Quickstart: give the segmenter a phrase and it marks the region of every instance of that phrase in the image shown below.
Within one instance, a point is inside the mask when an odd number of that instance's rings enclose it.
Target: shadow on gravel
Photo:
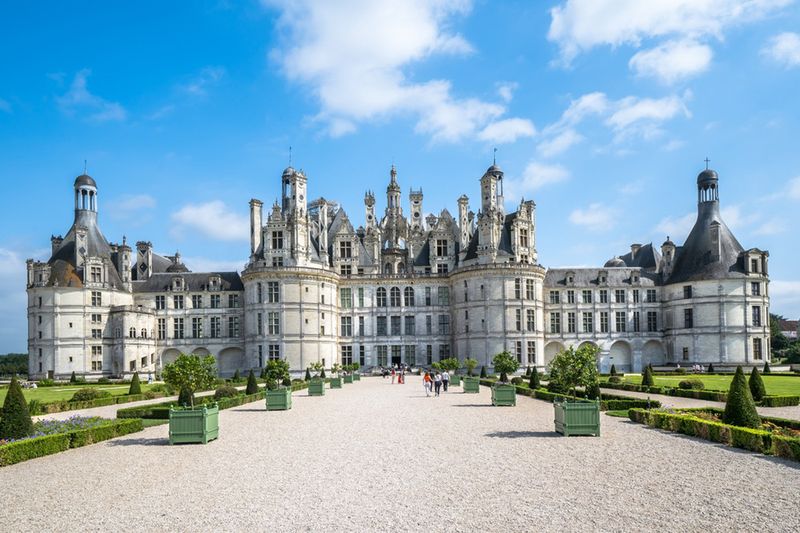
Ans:
[[[109,441],[109,446],[150,446],[169,445],[169,438],[135,438],[133,439],[118,439]]]
[[[263,408],[252,408],[240,409],[234,408],[230,409],[230,411],[235,412],[265,412],[267,411],[265,407]]]
[[[505,431],[499,432],[487,433],[485,436],[493,438],[506,438],[510,439],[519,438],[548,438],[559,437],[561,436],[553,431]]]
[[[454,407],[459,407],[464,408],[462,407],[477,408],[492,408],[496,407],[490,404],[455,404],[451,406]]]

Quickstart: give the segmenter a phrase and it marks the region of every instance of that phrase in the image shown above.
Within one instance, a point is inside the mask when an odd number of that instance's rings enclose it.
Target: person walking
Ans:
[[[423,383],[426,394],[426,397],[430,397],[431,387],[431,377],[429,373],[425,371],[423,378]]]
[[[403,370],[401,370],[398,376],[398,383],[400,384],[404,384],[405,382],[405,371]]]
[[[449,382],[450,380],[450,376],[447,370],[442,371],[442,381],[443,391],[446,392],[448,391]]]
[[[396,372],[394,367],[392,367],[391,374],[391,381],[393,385],[395,382]]]
[[[435,396],[439,397],[442,383],[442,378],[441,374],[437,371],[434,378]]]

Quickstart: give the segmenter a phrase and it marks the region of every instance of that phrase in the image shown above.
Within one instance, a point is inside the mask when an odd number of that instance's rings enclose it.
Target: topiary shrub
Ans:
[[[678,368],[675,368],[674,372],[678,374],[686,374],[686,368],[680,367],[676,367]]]
[[[525,373],[525,377],[530,377],[531,373],[531,367],[527,365]]]
[[[765,361],[763,371],[764,374],[768,374],[772,372],[771,371],[770,366],[768,361]]]
[[[722,419],[724,423],[736,426],[755,428],[761,427],[761,421],[756,409],[756,406],[749,388],[748,384],[741,366],[738,366],[730,387],[726,404]]]
[[[108,384],[111,382],[109,378],[105,377],[102,377],[97,380],[98,385],[99,384]]]
[[[689,390],[700,390],[704,389],[704,385],[703,381],[699,379],[694,378],[690,379],[681,380],[678,385],[680,389]]]
[[[529,388],[533,390],[537,389],[540,387],[540,383],[539,376],[537,369],[534,368],[530,376],[529,384]]]
[[[269,376],[266,380],[266,389],[269,390],[276,390],[278,387],[278,382],[274,379],[270,377]]]
[[[239,370],[237,369],[234,374],[232,378],[233,381],[236,382],[240,381],[241,379]]]
[[[613,364],[611,365],[610,374],[611,376],[615,376],[617,375],[617,371],[615,365]]]
[[[74,371],[72,371],[69,382],[73,384],[76,383],[77,383],[77,379],[76,375]]]
[[[481,368],[480,374],[480,378],[485,378],[487,377],[486,368],[487,367],[483,366]]]
[[[748,382],[749,388],[754,401],[758,402],[763,400],[766,395],[766,389],[762,378],[757,368],[758,367],[753,367]]]
[[[310,368],[307,368],[306,370],[305,377],[305,381],[310,381],[311,379],[311,375]]]
[[[508,383],[508,374],[516,371],[519,366],[519,362],[508,352],[504,351],[494,356],[493,361],[494,370],[500,372],[500,376],[499,381],[502,383]]]
[[[511,383],[515,385],[522,385],[523,383],[523,378],[518,376],[511,379]]]
[[[95,400],[101,398],[110,397],[111,393],[107,391],[102,391],[95,388],[88,387],[80,389],[74,393],[72,397],[69,401],[72,402],[78,402]]]
[[[23,394],[22,389],[16,377],[13,377],[3,405],[3,415],[0,421],[0,439],[19,439],[27,436],[33,434],[33,424],[29,413],[28,406]]]
[[[259,389],[253,370],[251,369],[248,376],[246,389],[245,392],[248,395],[257,393]]]
[[[655,386],[654,380],[651,367],[648,365],[645,369],[643,375],[642,382],[642,386],[650,387]]]
[[[591,344],[581,345],[576,351],[573,347],[560,351],[550,363],[549,368],[550,379],[548,385],[548,390],[563,393],[569,391],[574,397],[576,387],[590,387],[598,383],[597,366],[597,355],[600,350],[598,346]]]
[[[713,364],[709,364],[707,370],[708,373],[713,373],[714,371],[714,369]]]
[[[130,395],[136,394],[137,395],[142,394],[140,382],[139,373],[135,372],[131,381],[130,387],[128,393]]]
[[[326,377],[325,371],[324,367],[321,369],[320,376],[321,379],[325,379]]]
[[[230,398],[235,397],[239,395],[239,391],[234,387],[229,385],[225,385],[220,387],[216,389],[214,396],[215,400],[219,400],[223,398]]]
[[[609,377],[609,383],[615,383],[615,384],[624,382],[623,381],[623,379],[619,376],[615,375],[611,375],[613,376]]]

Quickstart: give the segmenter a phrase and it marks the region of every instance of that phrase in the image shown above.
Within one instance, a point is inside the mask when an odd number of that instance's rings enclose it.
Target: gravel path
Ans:
[[[553,405],[521,396],[515,408],[491,407],[488,388],[475,395],[462,394],[460,387],[439,398],[425,398],[419,377],[409,377],[407,385],[391,385],[389,380],[366,378],[341,390],[327,390],[324,397],[308,397],[306,390],[295,393],[292,411],[266,412],[261,401],[220,412],[221,438],[207,445],[167,446],[167,426],[157,426],[133,435],[0,469],[0,523],[13,525],[14,531],[71,530],[102,531],[369,531],[546,531],[795,531],[800,521],[795,495],[800,483],[800,465],[636,425],[626,420],[602,415],[603,436],[562,438],[553,433]]]

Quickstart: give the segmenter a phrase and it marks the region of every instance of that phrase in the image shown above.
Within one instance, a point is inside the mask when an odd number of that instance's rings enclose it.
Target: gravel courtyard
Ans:
[[[0,469],[0,519],[12,531],[157,531],[365,531],[369,530],[484,531],[788,531],[800,528],[800,507],[795,503],[800,482],[799,465],[633,424],[626,420],[602,416],[602,437],[558,437],[553,431],[551,404],[519,396],[516,408],[491,408],[488,388],[477,395],[462,394],[460,386],[439,398],[426,398],[418,376],[401,386],[380,378],[366,378],[341,390],[327,390],[324,397],[308,397],[305,391],[295,393],[291,412],[265,412],[263,401],[220,412],[220,439],[207,445],[168,446],[166,424],[125,437]]]

